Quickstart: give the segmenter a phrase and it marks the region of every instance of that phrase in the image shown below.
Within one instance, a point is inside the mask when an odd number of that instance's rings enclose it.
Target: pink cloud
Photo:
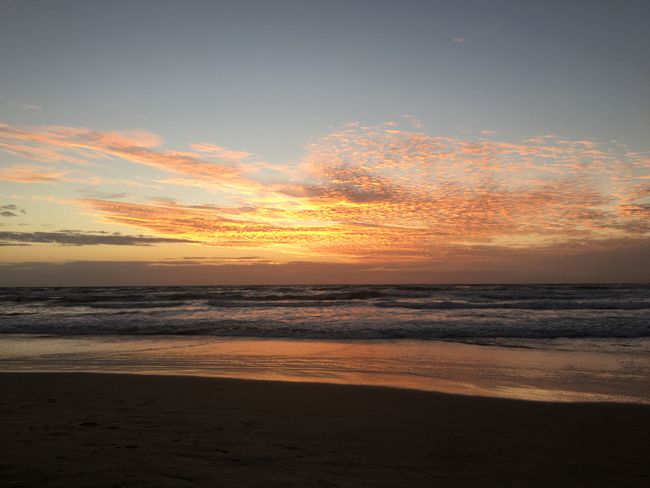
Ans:
[[[190,175],[197,178],[208,178],[216,181],[227,180],[243,180],[237,167],[233,165],[203,160],[192,153],[176,151],[155,150],[162,142],[160,137],[147,131],[119,131],[102,132],[78,127],[48,126],[27,130],[12,127],[6,124],[0,124],[0,150],[41,161],[60,161],[76,163],[83,163],[87,160],[102,158],[119,158],[174,173]]]
[[[0,180],[21,183],[51,183],[63,179],[65,176],[66,172],[60,171],[53,171],[46,168],[26,165],[14,165],[9,167],[0,169]]]

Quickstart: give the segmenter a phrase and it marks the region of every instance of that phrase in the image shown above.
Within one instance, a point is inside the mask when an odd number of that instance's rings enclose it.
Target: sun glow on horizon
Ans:
[[[75,230],[56,232],[5,226],[0,234],[5,251],[15,246],[37,246],[44,255],[51,246],[67,245],[64,251],[51,254],[77,256],[77,246],[99,244],[136,247],[140,245],[174,246],[176,258],[181,258],[188,246],[201,248],[206,253],[234,258],[254,254],[258,262],[277,263],[300,261],[384,264],[413,264],[452,260],[461,265],[466,256],[494,251],[606,246],[647,239],[650,233],[650,157],[617,144],[544,136],[513,143],[482,137],[473,140],[429,135],[421,129],[403,129],[393,122],[377,126],[351,124],[311,141],[301,161],[275,166],[248,152],[205,143],[184,151],[162,149],[163,138],[144,130],[102,132],[76,127],[53,126],[22,128],[0,124],[0,149],[16,158],[30,159],[32,166],[17,163],[0,171],[4,185],[24,186],[35,195],[49,194],[65,208],[60,225]],[[166,196],[151,196],[153,186],[160,195],[168,188],[203,203],[190,203]],[[112,175],[127,163],[139,177],[124,181]],[[94,228],[109,227],[113,232],[84,229],[90,222]],[[99,190],[105,186],[124,190],[113,194]],[[263,168],[274,168],[272,180],[267,180]],[[81,188],[92,184],[92,192]]]

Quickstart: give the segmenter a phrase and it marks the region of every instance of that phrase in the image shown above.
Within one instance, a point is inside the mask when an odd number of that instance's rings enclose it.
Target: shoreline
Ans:
[[[66,373],[0,373],[1,410],[0,485],[13,486],[284,486],[646,486],[650,476],[646,450],[650,429],[650,406],[607,403],[557,403],[465,396],[385,387],[126,374]]]
[[[35,371],[128,373],[232,378],[383,386],[478,396],[566,402],[602,401],[650,404],[650,357],[638,349],[620,348],[614,352],[599,350],[563,350],[504,347],[497,345],[480,345],[447,341],[384,340],[364,341],[307,340],[169,336],[118,336],[44,337],[5,335],[0,337],[0,368],[6,371],[24,372]]]
[[[298,379],[294,380],[254,378],[234,376],[203,375],[196,373],[151,372],[135,371],[99,371],[67,370],[53,371],[31,370],[2,370],[0,374],[0,384],[3,376],[17,375],[21,376],[26,375],[49,377],[63,376],[82,377],[113,377],[164,378],[173,381],[182,381],[188,379],[203,380],[228,383],[230,382],[254,385],[259,384],[282,385],[305,385],[309,387],[331,387],[335,388],[403,392],[460,399],[513,402],[528,404],[565,405],[587,406],[594,405],[608,406],[606,405],[647,408],[650,414],[650,403],[644,402],[601,400],[573,400],[569,401],[546,399],[538,399],[518,398],[446,391],[414,388],[407,386],[360,383],[345,383]]]
[[[237,381],[257,383],[338,386],[336,387],[381,389],[465,398],[477,398],[491,400],[553,404],[600,405],[627,405],[645,407],[650,407],[650,400],[641,399],[633,397],[614,397],[606,395],[592,395],[577,399],[562,391],[548,392],[557,395],[553,398],[545,397],[526,398],[519,396],[494,394],[480,389],[466,387],[455,391],[447,384],[438,389],[395,384],[330,381],[321,379],[289,378],[266,378],[261,375],[228,374],[197,372],[106,370],[101,371],[81,368],[75,369],[50,371],[38,369],[6,369],[0,371],[0,375],[10,374],[27,375],[77,375],[159,377],[177,379],[192,378],[221,381]]]

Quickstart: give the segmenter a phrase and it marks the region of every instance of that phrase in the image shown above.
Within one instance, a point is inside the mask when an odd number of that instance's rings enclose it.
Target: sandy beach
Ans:
[[[630,404],[598,403],[552,403],[483,398],[387,388],[188,377],[67,373],[0,373],[0,407],[0,486],[114,487],[293,486],[568,486],[647,486],[650,479],[650,465],[647,461],[647,441],[650,436],[650,407]]]

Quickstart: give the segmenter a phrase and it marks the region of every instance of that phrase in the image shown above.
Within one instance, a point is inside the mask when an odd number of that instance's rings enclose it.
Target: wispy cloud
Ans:
[[[64,178],[67,172],[54,170],[46,168],[30,165],[14,165],[0,169],[0,181],[6,181],[22,183],[50,183],[55,182]]]
[[[195,242],[187,239],[158,237],[141,235],[123,235],[118,233],[94,232],[88,232],[65,230],[67,231],[49,232],[0,232],[0,245],[4,246],[38,244],[55,244],[75,246],[102,245],[135,246],[148,246],[156,244],[173,243],[188,243]]]
[[[85,164],[89,161],[104,158],[118,158],[159,169],[168,172],[185,175],[213,182],[238,182],[242,185],[247,181],[233,163],[247,157],[248,153],[233,151],[217,146],[199,145],[203,152],[213,156],[213,160],[206,160],[196,153],[181,151],[171,151],[158,149],[162,142],[160,137],[150,132],[141,130],[102,132],[80,127],[56,126],[46,126],[24,129],[0,123],[0,150],[19,156],[43,162],[64,162],[76,164]]]
[[[196,143],[191,146],[192,150],[215,156],[220,159],[235,161],[240,161],[249,158],[253,154],[248,152],[229,149],[210,143]]]

